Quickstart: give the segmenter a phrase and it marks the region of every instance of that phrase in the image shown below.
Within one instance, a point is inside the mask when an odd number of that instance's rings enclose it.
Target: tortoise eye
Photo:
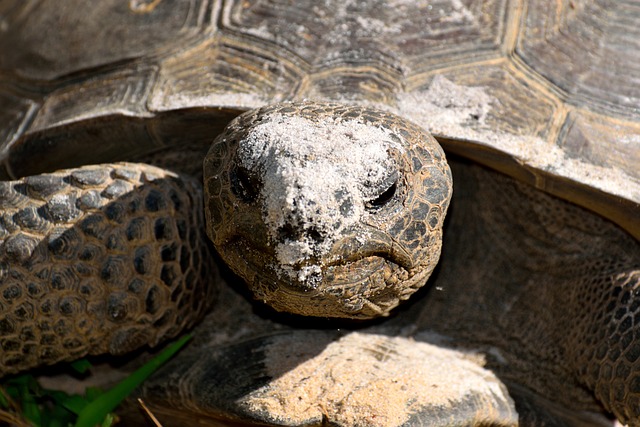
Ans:
[[[366,203],[366,207],[369,209],[377,209],[385,205],[391,201],[396,193],[397,189],[397,179],[385,190],[376,198]]]
[[[255,175],[245,168],[240,166],[235,166],[230,173],[231,188],[234,194],[247,203],[250,203],[254,201],[258,198],[260,191],[261,183]]]

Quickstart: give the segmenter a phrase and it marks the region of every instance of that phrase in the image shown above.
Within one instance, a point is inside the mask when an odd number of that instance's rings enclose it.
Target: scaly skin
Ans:
[[[201,194],[198,184],[152,166],[133,164],[112,164],[87,167],[0,183],[0,347],[0,376],[40,365],[75,359],[87,354],[121,354],[175,336],[200,318],[212,302],[216,269],[201,230],[202,219]]]

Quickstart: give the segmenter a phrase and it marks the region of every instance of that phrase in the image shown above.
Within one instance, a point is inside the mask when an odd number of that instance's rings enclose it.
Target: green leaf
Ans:
[[[108,413],[103,422],[101,425],[101,427],[110,427],[114,424],[116,420],[116,416],[111,413]]]
[[[99,396],[103,394],[104,392],[101,388],[97,387],[88,387],[85,391],[85,398],[90,402],[96,400]]]
[[[83,374],[89,370],[92,366],[90,362],[86,359],[82,358],[84,359],[79,359],[72,362],[70,362],[70,366],[79,373]]]
[[[191,337],[187,334],[174,343],[170,345],[161,353],[111,389],[105,392],[92,402],[86,406],[79,415],[76,423],[76,427],[94,427],[100,424],[107,416],[111,412],[136,388],[147,378],[186,344]]]
[[[48,395],[59,405],[65,408],[69,411],[78,416],[82,411],[91,401],[85,397],[76,394],[70,395],[64,392],[53,390],[47,390]]]
[[[19,385],[19,400],[21,404],[22,413],[23,417],[34,423],[36,426],[41,425],[42,415],[40,408],[31,390],[25,385]]]
[[[0,386],[0,407],[4,409],[9,409],[10,405],[9,401],[7,397],[9,394],[5,390],[5,389]]]
[[[42,427],[67,427],[71,426],[77,417],[71,412],[62,406],[56,405],[49,411],[43,414],[43,420]]]

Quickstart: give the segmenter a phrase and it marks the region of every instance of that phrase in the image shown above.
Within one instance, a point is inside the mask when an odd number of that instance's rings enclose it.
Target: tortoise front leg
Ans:
[[[120,354],[174,336],[200,318],[212,300],[215,268],[203,230],[201,191],[196,181],[181,178],[170,172],[146,165],[121,163],[86,167],[0,183],[0,376],[45,364],[74,359],[87,354],[113,353]]]
[[[621,421],[633,426],[640,426],[640,265],[632,266],[619,270],[615,269],[622,260],[610,259],[601,262],[609,262],[610,268],[604,276],[593,275],[583,284],[585,291],[580,303],[584,309],[583,318],[577,318],[576,323],[583,326],[576,329],[576,339],[585,344],[577,349],[574,355],[575,363],[582,381],[595,391],[597,397],[607,409],[617,415]]]

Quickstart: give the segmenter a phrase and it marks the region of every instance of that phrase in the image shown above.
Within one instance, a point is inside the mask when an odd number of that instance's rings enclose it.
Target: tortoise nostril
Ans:
[[[394,196],[396,192],[397,188],[397,181],[396,181],[376,198],[366,203],[366,208],[371,209],[376,209],[381,207],[387,204]]]
[[[293,240],[296,236],[296,229],[290,224],[286,224],[280,227],[279,227],[277,232],[279,241]]]
[[[319,242],[324,240],[322,233],[315,227],[304,228],[300,226],[295,226],[291,224],[286,224],[278,228],[278,237],[280,241],[295,240],[299,240],[303,237],[307,237],[311,240],[315,242]]]
[[[319,242],[323,240],[323,237],[321,233],[314,227],[313,227],[309,229],[308,229],[306,233],[313,241]]]

